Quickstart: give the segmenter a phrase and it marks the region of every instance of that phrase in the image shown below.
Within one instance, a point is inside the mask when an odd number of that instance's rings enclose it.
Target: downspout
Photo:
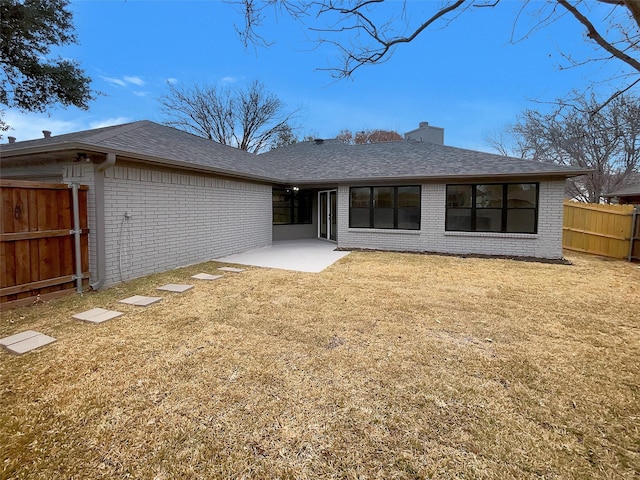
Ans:
[[[89,285],[94,290],[98,290],[105,284],[106,264],[105,218],[104,193],[104,171],[109,168],[115,165],[116,159],[115,153],[107,153],[105,161],[97,165],[94,177],[95,205],[96,225],[96,271],[97,280]]]
[[[81,232],[79,208],[79,195],[78,197],[79,186],[76,182],[71,184],[72,189],[73,219],[74,230],[73,230],[75,245],[75,277],[77,293],[83,293],[82,284],[83,275],[82,268],[81,239]]]

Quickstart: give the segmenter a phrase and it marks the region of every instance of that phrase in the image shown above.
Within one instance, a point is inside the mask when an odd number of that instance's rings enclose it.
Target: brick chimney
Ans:
[[[42,131],[44,138],[51,138],[51,134],[52,132],[48,130],[44,130]]]
[[[8,136],[7,139],[8,137],[8,143],[11,144],[15,143],[16,141],[16,137],[12,136]]]

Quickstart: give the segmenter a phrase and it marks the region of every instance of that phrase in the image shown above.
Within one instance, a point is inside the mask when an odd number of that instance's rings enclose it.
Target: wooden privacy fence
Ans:
[[[2,201],[2,209],[0,221],[0,309],[33,303],[38,297],[42,300],[73,292],[77,285],[77,266],[74,229],[73,190],[68,185],[10,180],[0,180],[0,190]],[[82,285],[88,285],[89,257],[88,253],[87,186],[78,186],[78,204],[80,227],[80,257]]]
[[[616,258],[635,259],[640,259],[640,216],[633,205],[608,205],[592,204],[564,201],[563,248],[576,251]]]

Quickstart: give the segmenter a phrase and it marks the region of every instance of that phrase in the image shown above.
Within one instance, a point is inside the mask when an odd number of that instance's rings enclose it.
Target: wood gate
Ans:
[[[45,300],[73,292],[76,287],[76,265],[74,233],[74,218],[72,189],[68,185],[10,180],[0,180],[0,190],[2,201],[2,209],[0,221],[0,310],[32,303],[38,299]],[[88,285],[89,271],[87,207],[87,186],[79,186],[78,191],[79,218],[81,230],[80,237],[80,253],[83,287]]]

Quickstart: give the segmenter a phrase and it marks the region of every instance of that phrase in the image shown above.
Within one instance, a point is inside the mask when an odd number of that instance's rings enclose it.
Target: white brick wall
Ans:
[[[104,191],[106,255],[105,286],[149,274],[204,261],[270,244],[272,225],[271,186],[222,179],[209,176],[189,175],[172,171],[159,171],[131,166],[116,166],[105,171]],[[85,171],[65,171],[65,182],[78,181],[93,188],[93,171],[81,164]],[[95,234],[95,195],[89,194],[89,220],[91,231]],[[91,252],[91,272],[95,272],[96,259]],[[91,235],[91,245],[95,245],[95,238]]]
[[[445,232],[445,204],[446,188],[445,184],[422,184],[422,202],[421,231],[368,229],[352,229],[348,228],[349,208],[349,186],[341,186],[338,190],[338,213],[339,217],[338,240],[339,247],[438,252],[449,253],[521,256],[556,259],[562,257],[562,239],[563,203],[565,180],[540,182],[539,201],[538,233],[534,235],[524,234],[481,233],[469,232]]]
[[[107,285],[176,267],[214,259],[223,256],[271,244],[272,215],[271,200],[271,186],[179,173],[116,166],[105,171],[105,204],[107,259]]]

